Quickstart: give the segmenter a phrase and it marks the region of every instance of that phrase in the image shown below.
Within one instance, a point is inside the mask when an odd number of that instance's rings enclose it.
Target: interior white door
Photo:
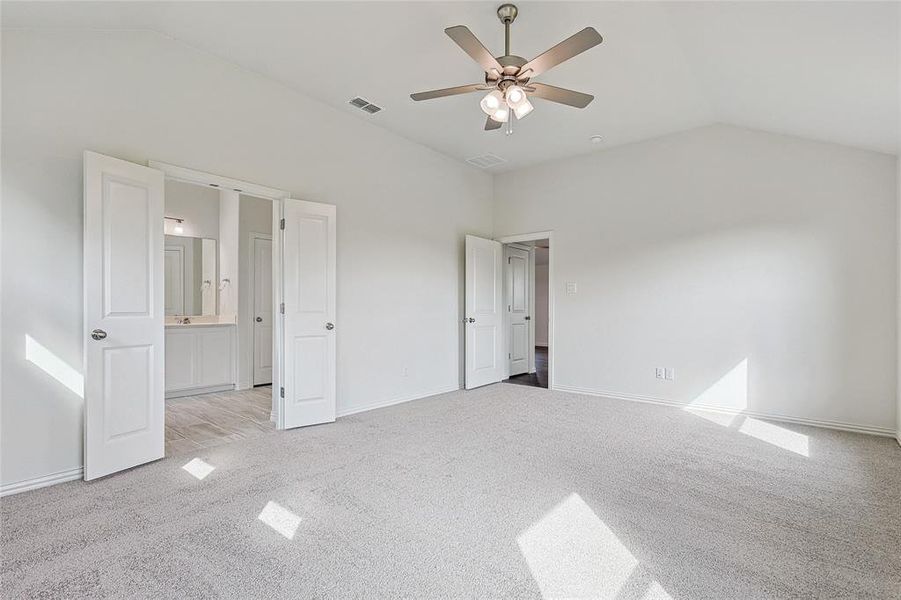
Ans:
[[[272,383],[273,333],[272,256],[272,240],[259,237],[253,237],[253,265],[254,270],[253,291],[254,322],[253,327],[253,352],[254,356],[253,377],[253,385],[260,385]]]
[[[335,421],[336,414],[336,207],[332,205],[288,199],[283,202],[284,229],[282,233],[283,247],[282,251],[284,311],[284,365],[282,409],[280,413],[281,427],[288,428]]]
[[[530,254],[528,250],[511,246],[505,246],[505,294],[507,314],[507,339],[509,375],[512,376],[529,372],[530,350],[530,299],[531,293],[529,277],[530,265]]]
[[[161,458],[164,454],[164,240],[163,227],[164,205],[164,176],[160,171],[91,152],[84,152],[84,256],[85,412],[84,479],[89,480]]]
[[[185,315],[185,296],[184,285],[185,265],[184,248],[179,246],[165,246],[164,259],[165,315]]]
[[[466,235],[465,245],[465,388],[469,389],[501,381],[504,376],[503,309],[502,246],[499,242],[474,236]]]

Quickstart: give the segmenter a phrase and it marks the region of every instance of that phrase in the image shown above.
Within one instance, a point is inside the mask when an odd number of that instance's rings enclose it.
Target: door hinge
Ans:
[[[284,387],[280,387],[280,397],[283,398],[285,397],[285,389]]]
[[[285,218],[281,218],[280,221],[280,229],[283,230],[285,229]]]
[[[281,314],[285,314],[285,305],[286,304],[282,303],[280,305],[280,312]]]
[[[508,359],[512,359],[512,353],[508,353]]]
[[[508,257],[508,264],[512,264],[512,257]]]

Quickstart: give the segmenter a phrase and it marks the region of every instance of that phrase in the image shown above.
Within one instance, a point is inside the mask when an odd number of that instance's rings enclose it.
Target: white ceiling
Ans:
[[[503,53],[503,30],[494,13],[499,2],[291,2],[257,3],[231,2],[162,3],[144,2],[82,3],[3,3],[3,28],[152,29],[274,79],[335,107],[459,159],[491,152],[509,161],[493,170],[504,170],[640,140],[716,122],[721,122],[893,153],[898,153],[899,3],[857,2],[520,2],[520,15],[513,27],[512,52],[529,59],[584,27],[593,26],[606,38],[603,44],[539,77],[540,81],[594,94],[597,99],[584,111],[536,100],[536,109],[509,138],[500,131],[484,132],[478,93],[417,103],[408,98],[411,92],[481,81],[481,70],[442,32],[445,27],[464,23],[494,52]],[[358,94],[386,108],[372,117],[347,105],[348,99]],[[603,135],[603,144],[591,145],[591,134]]]

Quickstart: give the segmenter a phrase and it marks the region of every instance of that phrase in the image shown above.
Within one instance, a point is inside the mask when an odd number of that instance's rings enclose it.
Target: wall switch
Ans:
[[[675,376],[675,372],[674,368],[665,368],[664,372],[665,376],[665,380],[672,381],[674,381]]]
[[[566,293],[569,295],[574,295],[578,292],[577,284],[576,282],[566,282]]]
[[[655,368],[655,375],[657,379],[664,379],[665,377],[665,369],[661,367],[657,367],[659,368]]]

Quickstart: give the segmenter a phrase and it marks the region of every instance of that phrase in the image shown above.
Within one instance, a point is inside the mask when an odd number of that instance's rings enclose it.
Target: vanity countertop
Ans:
[[[216,316],[203,316],[189,317],[190,322],[186,324],[177,322],[176,317],[166,317],[165,324],[165,328],[170,329],[184,329],[210,327],[232,326],[236,325],[234,317]]]

